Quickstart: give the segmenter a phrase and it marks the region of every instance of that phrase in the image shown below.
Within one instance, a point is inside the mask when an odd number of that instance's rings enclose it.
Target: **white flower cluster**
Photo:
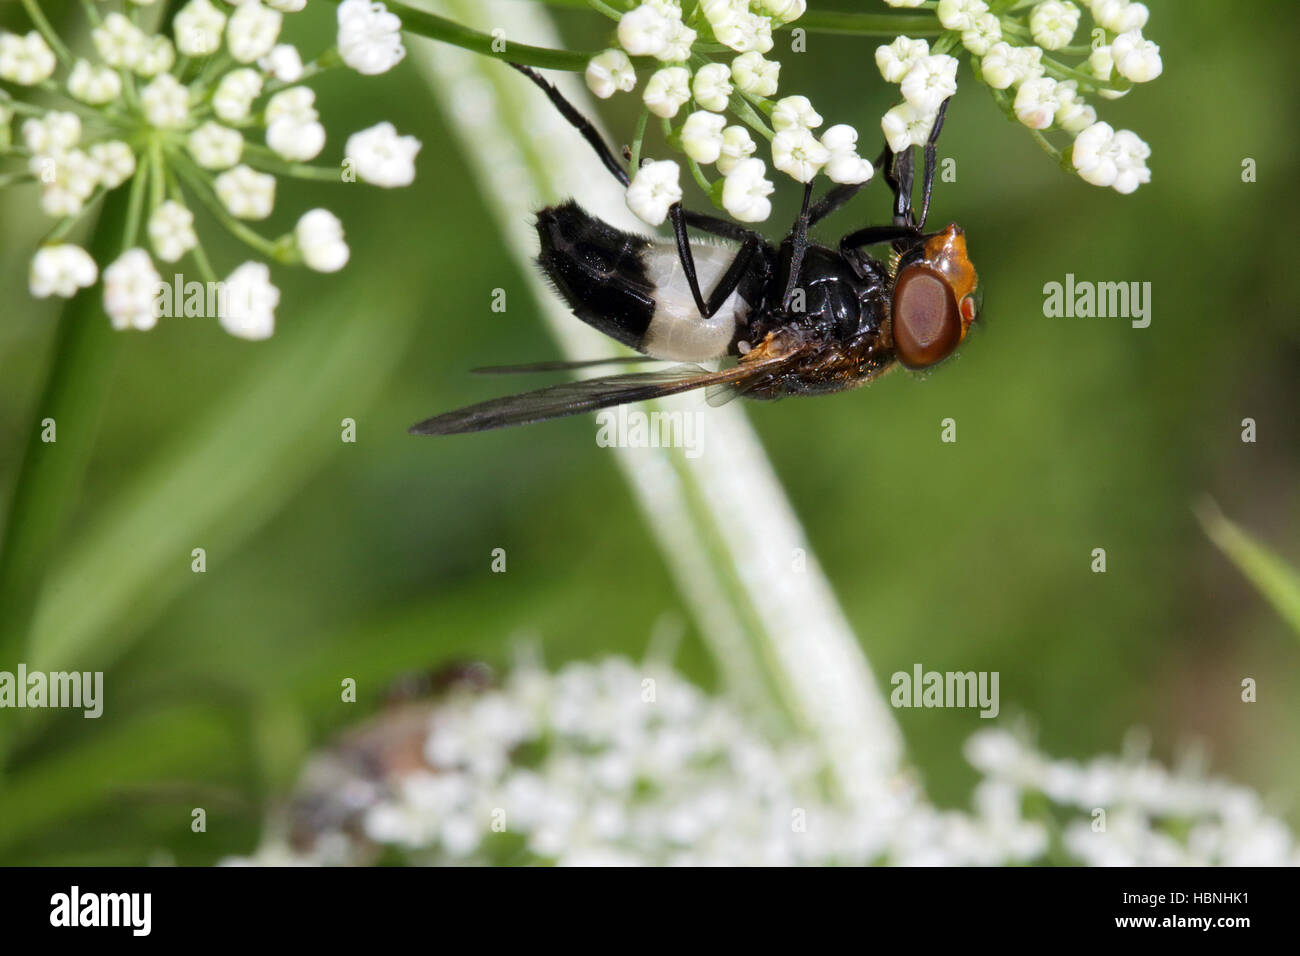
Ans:
[[[1102,757],[1086,762],[1048,759],[1016,734],[1002,729],[978,733],[967,742],[966,757],[990,784],[1011,789],[1020,803],[1026,795],[1047,799],[1058,817],[1061,846],[1074,862],[1092,866],[1300,866],[1300,848],[1285,823],[1267,812],[1257,792],[1203,775],[1192,763],[1173,773],[1147,757],[1141,740],[1122,757]]]
[[[881,125],[893,150],[923,143],[933,126],[933,107],[955,91],[957,61],[946,52],[965,48],[978,77],[989,86],[1008,113],[1039,136],[1042,144],[1054,155],[1060,154],[1042,135],[1057,130],[1073,138],[1072,165],[1084,181],[1128,194],[1151,179],[1146,163],[1151,150],[1135,133],[1098,122],[1096,109],[1083,98],[1090,93],[1109,100],[1126,94],[1134,84],[1154,80],[1163,70],[1158,46],[1141,35],[1150,14],[1145,5],[1127,0],[1090,0],[1086,3],[1095,26],[1078,46],[1073,44],[1080,31],[1082,8],[1069,0],[1051,0],[994,11],[985,0],[938,0],[934,12],[945,31],[932,47],[924,40],[901,37],[876,51],[877,64],[886,81],[900,84],[904,102],[886,113]],[[885,0],[893,7],[917,7],[913,0]],[[1057,58],[1067,56],[1080,57],[1073,65]],[[1034,42],[1026,45],[1020,38],[1027,35]]]
[[[341,167],[310,166],[325,148],[326,132],[315,106],[315,92],[299,82],[340,64],[368,76],[385,72],[404,58],[400,21],[379,2],[344,0],[338,6],[337,45],[306,65],[296,47],[280,40],[285,14],[303,9],[306,0],[189,0],[174,15],[170,35],[153,30],[150,4],[137,0],[123,12],[107,12],[86,4],[90,41],[79,55],[45,23],[23,36],[0,31],[0,81],[61,95],[66,103],[55,109],[0,93],[0,158],[17,157],[26,171],[0,175],[0,182],[39,184],[42,210],[58,222],[30,262],[29,289],[35,297],[70,297],[99,280],[99,267],[85,250],[65,239],[101,195],[129,184],[129,216],[122,254],[103,268],[103,304],[114,329],[151,329],[158,321],[157,297],[162,283],[154,260],[173,264],[190,255],[201,278],[224,288],[220,323],[231,334],[257,340],[271,335],[279,296],[265,262],[247,261],[218,283],[196,233],[190,201],[202,201],[229,230],[265,258],[330,273],[343,267],[350,255],[338,218],[322,208],[304,214],[290,233],[276,239],[260,236],[246,223],[266,219],[274,211],[277,176],[326,181],[362,181],[389,188],[411,184],[419,142],[383,122],[348,138]],[[12,124],[21,117],[21,146],[13,142]],[[67,72],[61,84],[54,78],[61,65]]]
[[[687,24],[678,0],[646,0],[620,17],[617,29],[618,47],[603,51],[590,61],[585,75],[589,87],[600,99],[635,90],[638,81],[629,56],[652,56],[663,64],[646,80],[641,97],[646,112],[662,118],[668,138],[687,156],[693,175],[715,203],[740,222],[760,222],[769,218],[774,185],[767,177],[767,165],[753,154],[758,150],[752,132],[770,141],[772,166],[804,184],[821,172],[836,183],[862,183],[873,175],[872,165],[856,153],[857,130],[839,123],[818,137],[813,131],[824,122],[805,96],[790,96],[775,101],[781,64],[763,57],[773,48],[773,31],[801,17],[806,9],[805,0],[699,0]],[[681,167],[674,161],[649,161],[636,170],[626,196],[629,207],[645,222],[656,226],[665,220],[670,206],[681,199]],[[735,52],[730,62],[708,62],[692,70],[690,60],[704,57],[696,44],[718,44]],[[701,167],[715,165],[724,180],[711,184]],[[677,125],[673,122],[690,103],[693,107]],[[639,137],[632,154],[640,157]]]
[[[730,707],[663,669],[611,658],[597,665],[574,663],[551,675],[531,666],[517,667],[499,690],[458,691],[426,706],[397,708],[348,734],[344,744],[309,761],[290,814],[294,850],[275,833],[248,863],[345,863],[371,862],[384,847],[411,863],[512,863],[698,865],[804,865],[851,864],[995,865],[1046,860],[1054,835],[1079,862],[1297,862],[1297,849],[1285,827],[1263,814],[1253,793],[1216,782],[1168,774],[1152,764],[1101,759],[1087,765],[1048,761],[1007,732],[981,732],[968,745],[969,759],[984,773],[969,813],[934,809],[906,777],[877,781],[870,799],[855,810],[834,801],[824,792],[824,766],[812,750],[797,745],[773,746]],[[1042,794],[1074,815],[1063,826],[1050,816],[1026,816],[1026,794]],[[1092,807],[1105,807],[1110,815],[1107,833],[1094,833],[1090,824]],[[1186,842],[1163,835],[1160,822],[1185,822]]]

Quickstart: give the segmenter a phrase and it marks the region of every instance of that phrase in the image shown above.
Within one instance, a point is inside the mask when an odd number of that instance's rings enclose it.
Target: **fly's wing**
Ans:
[[[713,373],[696,365],[679,365],[665,370],[635,373],[560,384],[537,390],[490,400],[428,419],[411,427],[410,433],[420,435],[460,434],[533,423],[623,404],[659,398],[703,387],[761,379],[789,363],[795,353],[747,363]]]
[[[610,357],[600,359],[573,361],[550,361],[513,365],[491,366],[472,369],[471,374],[488,375],[538,373],[575,370],[610,365],[650,363],[661,362],[665,360],[642,355]]]

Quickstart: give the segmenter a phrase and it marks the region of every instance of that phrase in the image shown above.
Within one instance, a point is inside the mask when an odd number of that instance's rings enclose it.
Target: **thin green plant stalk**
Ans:
[[[385,4],[388,10],[400,17],[405,33],[453,45],[486,56],[541,68],[574,72],[584,71],[589,61],[598,51],[573,51],[516,42],[509,36],[504,38],[494,37],[490,30],[510,23],[512,36],[520,22],[529,20],[531,15],[518,10],[509,11],[493,24],[475,16],[476,10],[468,10],[449,18],[393,0]],[[891,38],[904,34],[916,37],[938,36],[944,32],[943,27],[930,15],[882,14],[808,10],[799,20],[788,26],[814,33]],[[556,6],[586,9],[596,15],[608,15],[612,12],[587,3],[570,0],[542,0]],[[648,58],[633,58],[639,65],[652,65],[656,62]],[[482,22],[485,32],[468,25],[475,22]],[[518,32],[531,36],[527,31]]]
[[[1290,565],[1280,556],[1258,541],[1238,525],[1225,517],[1213,501],[1207,498],[1195,508],[1197,516],[1205,532],[1214,543],[1270,603],[1291,629],[1300,640],[1300,571]]]

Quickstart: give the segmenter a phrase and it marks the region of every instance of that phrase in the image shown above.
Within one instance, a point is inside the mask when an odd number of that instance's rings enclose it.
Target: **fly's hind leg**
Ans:
[[[720,231],[721,227],[730,225],[724,220],[685,211],[679,201],[669,209],[682,268],[701,317],[710,318],[736,289],[763,240],[758,234],[737,227],[737,233],[731,234]],[[688,221],[698,228],[742,241],[742,249],[706,301],[701,291],[686,229]],[[625,189],[631,181],[627,170],[596,129],[552,84],[530,67],[516,63],[509,63],[512,67],[527,77],[542,90],[565,119],[585,138],[605,166]]]

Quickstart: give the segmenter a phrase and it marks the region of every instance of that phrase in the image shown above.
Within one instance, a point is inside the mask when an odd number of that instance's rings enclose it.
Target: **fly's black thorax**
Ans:
[[[828,347],[853,348],[878,335],[887,314],[890,280],[887,268],[875,259],[860,253],[843,254],[825,247],[813,245],[807,247],[789,309],[781,309],[782,301],[788,283],[792,254],[792,243],[788,240],[781,245],[763,297],[763,305],[751,322],[748,332],[751,344],[757,344],[770,332],[781,330],[825,343]]]

